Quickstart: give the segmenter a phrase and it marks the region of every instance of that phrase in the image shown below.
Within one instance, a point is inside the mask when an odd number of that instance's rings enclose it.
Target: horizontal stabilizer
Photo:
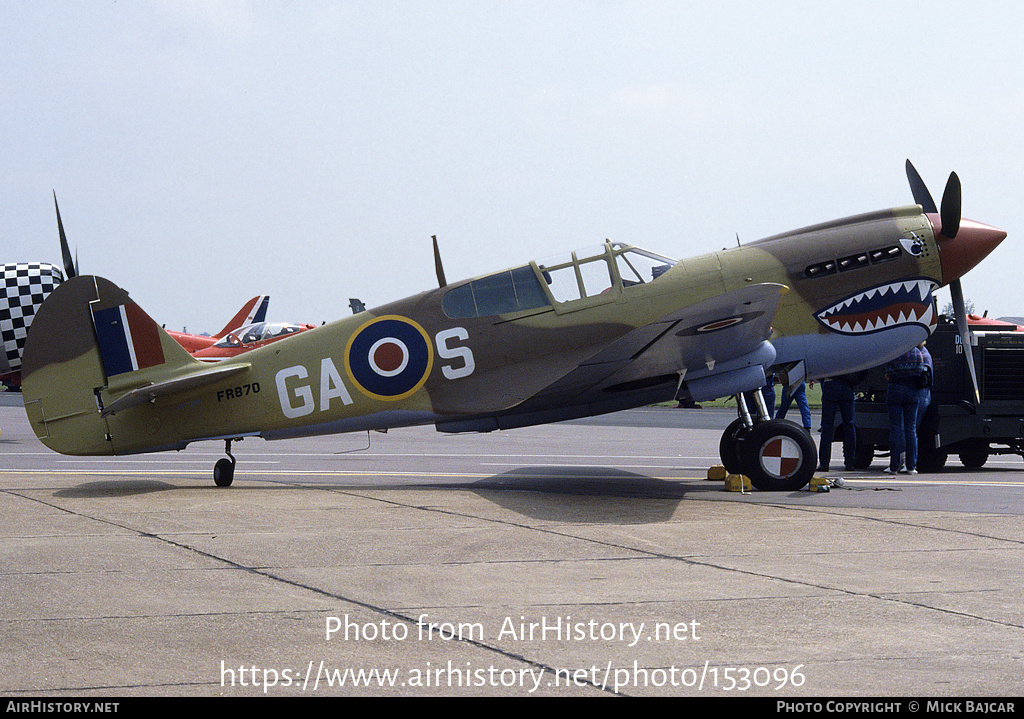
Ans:
[[[158,397],[194,389],[198,387],[217,382],[250,369],[250,365],[245,364],[209,369],[202,368],[184,376],[158,382],[151,383],[128,392],[122,395],[102,409],[101,414],[104,417],[147,402],[155,402]]]

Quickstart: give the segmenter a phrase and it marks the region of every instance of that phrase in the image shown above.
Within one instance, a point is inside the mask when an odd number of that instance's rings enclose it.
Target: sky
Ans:
[[[964,295],[989,316],[1024,316],[1018,276],[1024,248],[1024,60],[1020,41],[1024,4],[1001,2],[804,2],[548,0],[153,0],[68,2],[2,0],[0,7],[0,262],[45,261],[61,265],[53,193],[81,273],[103,275],[124,288],[154,319],[172,329],[213,333],[252,295],[270,294],[269,320],[319,323],[347,316],[352,296],[372,307],[436,287],[430,236],[437,235],[448,281],[471,277],[612,239],[681,259],[832,219],[913,203],[903,164],[910,157],[938,202],[950,170],[963,184],[963,216],[1003,228],[1009,238],[963,280]]]

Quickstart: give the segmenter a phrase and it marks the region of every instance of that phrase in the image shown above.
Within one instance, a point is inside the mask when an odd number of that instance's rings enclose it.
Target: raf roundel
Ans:
[[[349,341],[345,357],[348,374],[360,391],[372,398],[386,400],[398,400],[407,397],[422,387],[430,373],[433,359],[429,337],[421,326],[406,318],[393,315],[388,315],[371,320],[358,329]]]

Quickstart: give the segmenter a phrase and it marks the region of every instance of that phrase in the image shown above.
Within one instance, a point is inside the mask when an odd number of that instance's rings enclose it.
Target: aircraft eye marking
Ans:
[[[915,257],[922,255],[924,251],[924,242],[915,232],[911,231],[910,234],[912,238],[901,238],[900,243],[908,253]]]
[[[353,333],[348,342],[345,352],[345,364],[347,375],[362,393],[374,399],[393,401],[410,396],[421,388],[429,376],[433,363],[433,349],[429,336],[419,324],[407,318],[396,315],[385,315],[366,322]]]

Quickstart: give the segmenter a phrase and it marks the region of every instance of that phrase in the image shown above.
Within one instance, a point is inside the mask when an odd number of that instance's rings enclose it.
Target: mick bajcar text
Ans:
[[[996,713],[1016,713],[1015,701],[980,701],[959,699],[950,700],[858,701],[854,700],[806,701],[780,700],[776,702],[776,713],[812,714],[833,713],[853,714],[873,713],[896,714],[905,711],[912,714],[961,713],[975,714]]]

